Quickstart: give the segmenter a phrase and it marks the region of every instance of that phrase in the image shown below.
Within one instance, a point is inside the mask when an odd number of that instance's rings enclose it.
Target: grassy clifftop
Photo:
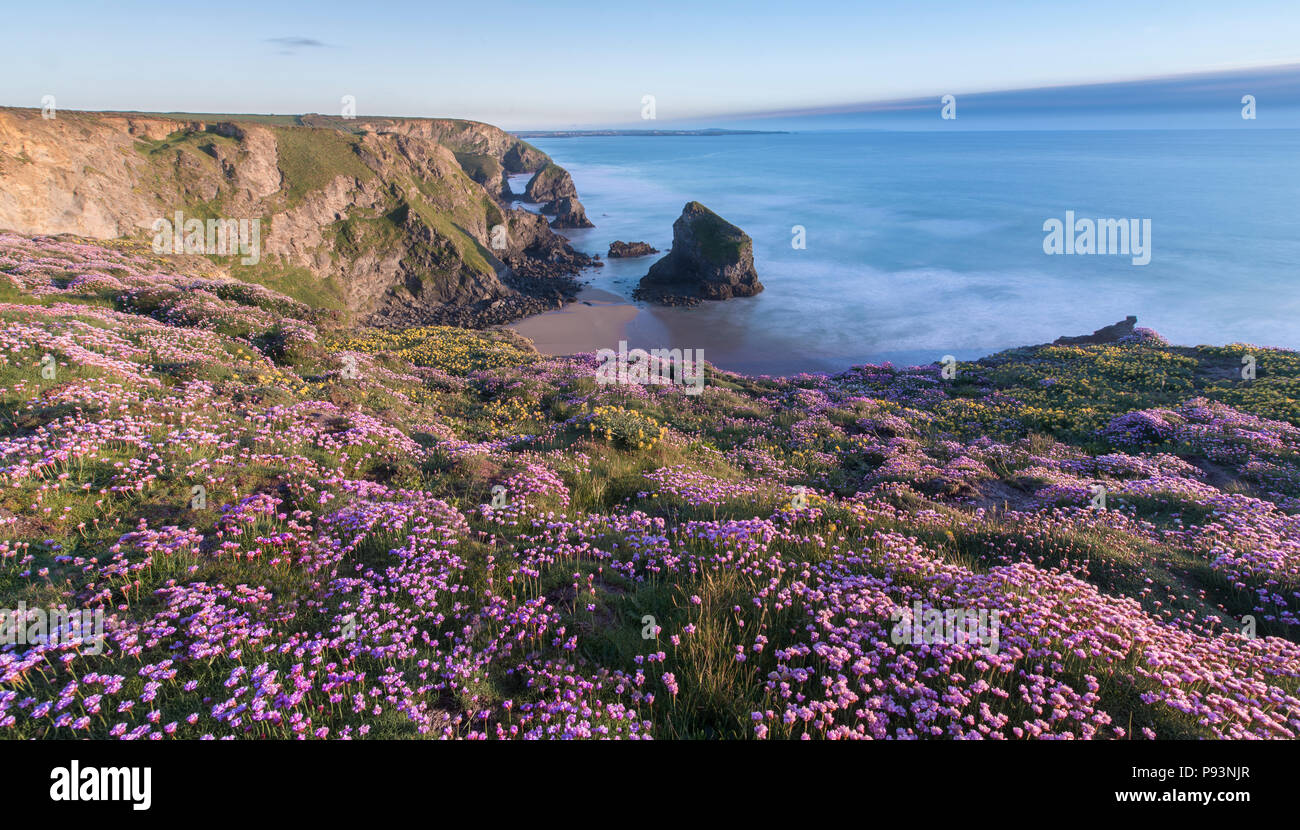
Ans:
[[[709,369],[700,395],[674,385],[598,385],[596,356],[544,358],[516,338],[443,327],[337,332],[323,313],[266,289],[191,270],[135,247],[1,234],[0,259],[0,606],[100,608],[106,619],[102,651],[67,642],[0,645],[0,736],[24,738],[608,738],[1296,738],[1300,731],[1300,354],[1248,345],[1173,347],[1144,329],[1115,345],[1019,348],[954,368],[863,365],[839,374],[760,380]],[[998,643],[898,638],[897,620],[913,610],[998,612]],[[1257,377],[1241,378],[1242,355],[1256,357]]]

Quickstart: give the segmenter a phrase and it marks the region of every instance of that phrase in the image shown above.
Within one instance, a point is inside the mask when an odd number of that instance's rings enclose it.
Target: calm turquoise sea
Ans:
[[[928,132],[824,132],[718,137],[589,137],[533,140],[572,174],[595,229],[565,232],[579,249],[604,255],[610,240],[644,240],[665,251],[670,247],[672,223],[688,200],[699,200],[753,236],[758,273],[767,290],[756,297],[683,310],[646,309],[630,326],[632,345],[703,348],[706,358],[730,369],[775,373],[837,369],[866,361],[929,362],[949,353],[964,358],[1095,329],[1133,314],[1177,344],[1242,342],[1300,348],[1300,130],[1228,131]],[[1080,218],[1135,218],[1151,220],[1151,262],[1137,267],[1126,256],[1046,255],[1043,223],[1068,212]],[[590,275],[593,287],[628,297],[654,258],[612,262]],[[806,230],[806,248],[791,246],[796,224]]]

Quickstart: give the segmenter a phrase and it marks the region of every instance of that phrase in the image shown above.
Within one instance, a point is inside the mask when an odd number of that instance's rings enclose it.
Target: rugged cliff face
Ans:
[[[572,185],[568,175],[537,149],[488,124],[442,119],[347,119],[318,116],[224,119],[62,112],[49,121],[34,110],[0,108],[0,228],[31,234],[73,234],[90,238],[154,237],[160,218],[172,223],[179,211],[185,220],[261,220],[258,256],[216,255],[213,262],[233,275],[345,310],[356,320],[385,326],[436,322],[475,326],[506,322],[555,305],[577,288],[572,276],[594,261],[575,251],[538,216],[506,207],[505,173],[547,170]]]

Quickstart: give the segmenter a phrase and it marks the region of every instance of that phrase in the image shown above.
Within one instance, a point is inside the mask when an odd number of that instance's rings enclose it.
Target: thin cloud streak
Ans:
[[[277,44],[282,47],[278,54],[294,54],[297,50],[305,48],[330,48],[328,44],[313,38],[298,36],[279,37],[267,38],[266,42]]]
[[[1113,108],[1194,106],[1233,93],[1270,94],[1276,104],[1300,105],[1300,63],[1216,72],[1197,73],[1122,81],[975,92],[949,91],[967,104],[976,103],[1003,110],[1048,109],[1086,109],[1104,106]],[[934,108],[940,92],[933,95],[812,107],[715,114],[715,118],[759,119],[898,112]]]

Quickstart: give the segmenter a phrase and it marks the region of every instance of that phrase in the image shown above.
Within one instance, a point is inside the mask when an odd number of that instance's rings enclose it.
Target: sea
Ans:
[[[1300,349],[1300,129],[1071,131],[820,131],[714,136],[603,136],[530,139],[571,173],[594,229],[561,231],[578,250],[605,256],[611,240],[644,241],[665,252],[671,247],[673,223],[687,201],[699,201],[752,236],[762,294],[683,309],[640,305],[624,331],[630,347],[701,349],[706,360],[726,369],[755,374],[837,371],[863,363],[924,364],[951,355],[961,360],[1092,331],[1132,315],[1176,345],[1247,343]],[[1084,220],[1149,220],[1149,263],[1121,253],[1046,253],[1046,223]],[[637,282],[659,255],[609,261],[586,274],[580,302],[628,305]],[[512,182],[521,193],[527,176]]]

